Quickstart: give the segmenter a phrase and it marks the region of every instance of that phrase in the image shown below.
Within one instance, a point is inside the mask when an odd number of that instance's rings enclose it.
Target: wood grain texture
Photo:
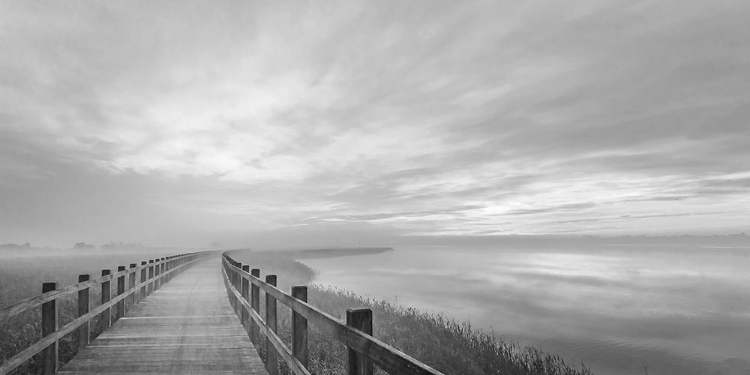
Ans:
[[[346,318],[346,325],[359,330],[368,335],[372,336],[373,332],[372,317],[372,311],[368,308],[361,308],[357,309],[347,309]],[[348,375],[373,375],[374,369],[372,362],[362,355],[352,349],[347,349],[348,353]]]
[[[146,374],[150,373],[185,374],[267,374],[263,364],[227,299],[223,283],[218,255],[196,265],[181,274],[136,305],[120,320],[98,337],[60,370],[60,374]]]

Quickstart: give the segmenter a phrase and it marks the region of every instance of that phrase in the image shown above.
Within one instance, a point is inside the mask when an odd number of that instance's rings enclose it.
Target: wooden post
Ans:
[[[226,269],[229,280],[230,287],[234,287],[235,283],[234,282],[235,275],[233,267],[234,267],[233,263],[230,263],[230,267]],[[236,307],[236,298],[233,293],[229,293],[229,298],[230,304],[234,311],[237,312]]]
[[[162,257],[161,259],[160,266],[160,284],[162,287],[165,283],[165,279],[164,275],[165,271],[165,258]]]
[[[147,268],[145,267],[147,263],[146,261],[142,261],[141,264],[142,269],[141,270],[141,274],[140,283],[143,284],[146,280],[146,276]],[[141,288],[141,300],[145,299],[147,295],[147,285],[143,285]]]
[[[234,281],[233,287],[239,292],[242,297],[241,290],[241,281],[242,279],[239,274],[239,270],[241,270],[242,264],[238,261],[235,265],[235,271],[233,269]],[[235,306],[235,312],[238,317],[240,317],[242,323],[242,313],[244,310],[244,308],[239,300],[237,300]]]
[[[78,291],[78,318],[89,312],[90,300],[89,302],[90,288],[85,288]],[[79,352],[88,345],[89,341],[90,320],[78,327],[79,344],[78,349]],[[79,283],[91,280],[89,274],[81,274],[78,278]]]
[[[52,300],[42,304],[42,339],[57,331],[58,327],[57,311],[56,300]],[[43,372],[42,373],[46,375],[57,372],[58,342],[56,341],[42,351]],[[42,292],[43,293],[49,292],[57,289],[57,283],[53,282],[46,283],[43,283]]]
[[[161,264],[159,259],[155,259],[154,275],[155,277],[153,283],[154,287],[154,291],[158,290],[160,286],[160,274]]]
[[[372,320],[372,311],[368,308],[360,308],[358,309],[347,309],[346,322],[347,326],[357,329],[371,336],[373,331]],[[348,357],[348,375],[373,375],[374,369],[372,362],[363,355],[347,347]]]
[[[244,300],[249,302],[250,285],[248,280],[244,278],[241,278],[241,294]],[[240,304],[241,314],[241,323],[247,332],[249,325],[249,320],[252,319],[248,311]],[[249,272],[249,265],[244,265],[240,268],[245,272]]]
[[[150,295],[154,290],[154,285],[153,281],[154,273],[154,259],[150,260],[149,259],[148,276],[147,293]]]
[[[164,282],[165,284],[169,282],[169,275],[168,273],[170,269],[170,257],[166,257],[165,259],[164,257],[164,277],[163,275]]]
[[[253,284],[251,288],[251,306],[253,310],[257,313],[259,313],[259,288],[257,285]],[[251,340],[256,347],[259,343],[259,327],[257,323],[253,320],[251,320]],[[260,269],[252,269],[251,274],[253,277],[260,278]]]
[[[106,281],[101,283],[101,303],[102,305],[110,301],[111,297],[111,281]],[[111,326],[111,308],[107,308],[101,315],[101,332],[103,332]],[[101,275],[104,276],[110,275],[111,271],[107,269],[101,271]]]
[[[168,272],[172,269],[172,258],[171,256],[166,258],[167,259],[165,267],[165,272],[166,270],[167,274],[165,277],[165,282],[169,282],[171,279],[171,273]]]
[[[125,293],[125,276],[123,275],[117,278],[117,295],[119,296]],[[117,302],[117,316],[118,320],[124,316],[125,311],[124,306],[125,308],[125,303],[124,299]],[[125,266],[118,266],[118,272],[125,271]]]
[[[130,266],[130,271],[128,281],[128,291],[132,293],[130,298],[131,300],[131,309],[136,303],[136,294],[137,294],[134,289],[135,289],[135,282],[136,274],[134,268],[136,268],[136,263],[131,263]]]
[[[292,353],[306,369],[308,366],[308,339],[307,320],[298,313],[293,311],[292,318]],[[292,297],[304,302],[307,302],[307,286],[292,286]]]
[[[266,294],[266,324],[271,331],[275,333],[277,332],[277,302],[275,298],[267,292]],[[266,342],[266,357],[267,355],[266,368],[269,374],[270,375],[279,375],[277,356],[278,357],[275,347],[271,344],[271,340],[267,339]],[[267,275],[265,279],[266,283],[275,287],[277,284],[277,275]]]
[[[237,265],[236,262],[232,261],[230,265],[231,265],[230,270],[231,274],[230,283],[233,288],[237,289],[237,285],[236,280],[237,276],[236,274],[236,270],[235,270]],[[234,310],[235,308],[235,313],[237,312],[236,307],[237,304],[236,297],[232,298],[234,305],[233,303]]]

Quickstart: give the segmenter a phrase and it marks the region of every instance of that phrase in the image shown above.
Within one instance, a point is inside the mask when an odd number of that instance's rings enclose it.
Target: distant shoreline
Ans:
[[[351,256],[374,255],[396,250],[390,247],[343,247],[341,248],[322,248],[301,250],[283,251],[278,251],[273,253],[297,260],[302,259],[317,259],[334,258]],[[268,253],[272,253],[270,250]]]

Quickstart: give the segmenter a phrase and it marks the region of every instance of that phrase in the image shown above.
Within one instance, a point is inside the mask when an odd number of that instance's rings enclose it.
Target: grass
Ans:
[[[320,286],[314,283],[316,272],[287,255],[270,253],[248,253],[238,252],[231,255],[237,260],[256,268],[260,268],[263,274],[277,274],[280,288],[288,291],[292,285],[308,285],[308,302],[344,321],[346,308],[367,307],[373,310],[374,332],[375,337],[446,374],[556,375],[589,375],[593,373],[582,364],[578,367],[568,364],[561,357],[543,352],[531,346],[524,346],[504,341],[492,332],[488,332],[472,327],[469,322],[460,322],[440,314],[427,313],[413,308],[399,306],[390,302],[365,298],[344,289]],[[309,353],[310,359],[309,370],[313,375],[346,374],[346,348],[310,325]],[[291,341],[289,308],[279,306],[279,335],[289,347]],[[262,341],[260,347],[261,357],[265,359],[265,345]]]

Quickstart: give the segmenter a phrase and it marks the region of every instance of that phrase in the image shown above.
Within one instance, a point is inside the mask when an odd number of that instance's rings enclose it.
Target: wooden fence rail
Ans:
[[[400,351],[386,344],[372,336],[372,313],[370,309],[347,309],[347,321],[343,322],[307,303],[307,286],[294,286],[289,295],[276,287],[277,280],[275,275],[266,275],[266,281],[260,280],[260,270],[243,265],[224,253],[222,257],[223,275],[228,294],[237,314],[248,329],[246,320],[250,320],[250,335],[252,343],[259,346],[259,332],[266,336],[267,352],[266,367],[270,375],[278,374],[276,357],[281,357],[294,375],[309,374],[307,341],[308,335],[308,321],[322,331],[326,332],[347,347],[348,355],[348,375],[373,375],[374,365],[391,374],[420,375],[437,375],[441,373]],[[287,347],[277,335],[277,301],[288,307],[292,310],[292,348]],[[265,293],[266,303],[265,320],[261,317],[259,309],[259,295],[261,289]]]
[[[133,262],[128,269],[119,265],[117,273],[111,273],[111,270],[102,270],[102,277],[91,280],[89,275],[79,275],[79,283],[59,289],[56,282],[44,283],[42,287],[42,294],[20,301],[11,305],[0,308],[0,324],[11,317],[41,305],[42,309],[41,319],[42,335],[40,340],[11,357],[0,365],[0,375],[5,375],[37,354],[42,353],[43,374],[51,374],[56,372],[58,367],[58,340],[78,329],[80,337],[79,342],[79,351],[89,343],[90,325],[91,318],[102,315],[101,331],[105,330],[113,323],[110,310],[115,309],[117,318],[123,317],[125,313],[125,300],[130,296],[133,305],[203,257],[210,255],[210,252],[196,252],[151,260],[147,264],[144,260],[139,267]],[[57,299],[78,293],[78,318],[58,329],[58,312]],[[101,283],[101,304],[94,309],[90,309],[89,293],[91,288]],[[114,279],[116,285],[116,296],[111,296],[111,284]],[[135,284],[135,275],[141,271],[141,283]],[[125,287],[125,277],[129,276],[129,287]],[[139,300],[136,295],[140,287],[142,293]],[[148,270],[149,278],[144,277]]]

